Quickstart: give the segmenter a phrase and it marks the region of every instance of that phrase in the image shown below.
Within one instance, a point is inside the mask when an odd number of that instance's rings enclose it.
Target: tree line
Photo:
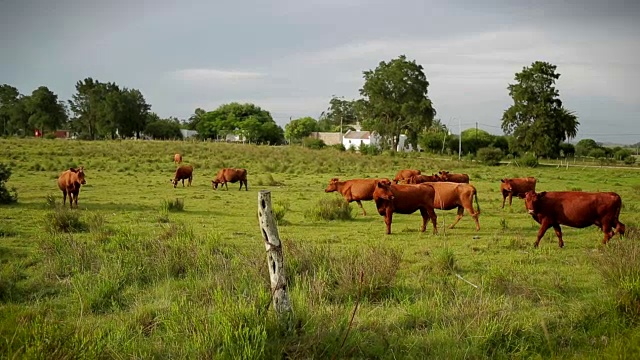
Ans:
[[[6,84],[0,87],[0,124],[3,135],[23,134],[28,136],[35,129],[50,132],[65,126],[85,139],[98,139],[124,137],[139,137],[143,134],[162,139],[181,137],[180,128],[196,130],[202,139],[226,140],[231,134],[235,140],[267,144],[298,143],[315,131],[345,131],[359,125],[365,130],[374,131],[382,138],[381,147],[395,152],[401,134],[405,134],[410,145],[434,152],[458,152],[458,138],[449,131],[436,116],[436,110],[428,95],[429,83],[421,65],[403,55],[389,61],[381,61],[376,68],[362,71],[363,85],[359,90],[360,98],[349,100],[333,95],[326,110],[317,119],[306,117],[292,120],[283,128],[277,125],[269,112],[253,104],[228,103],[210,111],[198,108],[188,120],[182,121],[175,118],[161,119],[154,113],[139,90],[126,88],[111,82],[105,83],[89,78],[77,82],[74,96],[65,103],[43,85],[28,95],[21,95],[16,88]],[[484,131],[471,129],[462,133],[462,153],[475,155],[480,149],[489,148],[505,154],[531,153],[536,156],[553,157],[566,156],[577,151],[566,141],[576,136],[579,124],[576,114],[564,107],[554,83],[560,76],[555,65],[537,60],[514,75],[514,83],[506,86],[514,103],[503,112],[501,127],[505,136],[493,136]]]

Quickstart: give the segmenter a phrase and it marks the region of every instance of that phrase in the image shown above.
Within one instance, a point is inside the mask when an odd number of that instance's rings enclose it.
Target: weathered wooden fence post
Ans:
[[[271,193],[267,190],[262,190],[258,192],[258,212],[259,222],[267,254],[267,259],[270,277],[273,304],[275,310],[278,315],[289,315],[292,311],[290,300],[287,292],[286,275],[284,267],[283,250],[274,216],[272,211],[271,198]]]

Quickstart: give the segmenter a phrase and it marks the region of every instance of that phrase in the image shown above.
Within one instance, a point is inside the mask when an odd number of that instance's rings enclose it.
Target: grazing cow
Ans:
[[[225,186],[228,192],[228,187],[227,183],[229,182],[233,183],[240,182],[240,186],[239,190],[241,190],[244,183],[245,191],[248,191],[247,182],[247,170],[243,168],[224,168],[219,170],[216,176],[212,182],[212,188],[217,191],[218,184],[223,184],[219,187]]]
[[[473,218],[476,224],[476,231],[479,231],[480,227],[478,217],[480,213],[480,209],[477,198],[477,193],[476,189],[473,185],[469,184],[449,182],[432,182],[419,184],[432,186],[435,190],[434,208],[441,210],[449,210],[457,208],[457,215],[455,221],[448,227],[451,229],[458,223],[463,216],[465,208]],[[475,197],[477,212],[473,208],[473,201]]]
[[[376,185],[376,181],[382,180],[384,179],[353,179],[340,182],[338,178],[332,178],[329,183],[329,184],[325,190],[325,193],[337,191],[341,194],[348,203],[355,201],[362,210],[364,216],[366,216],[366,212],[362,205],[361,201],[373,200],[373,195]]]
[[[617,193],[611,192],[588,192],[574,191],[542,192],[528,191],[525,197],[525,204],[528,211],[535,221],[541,224],[534,247],[538,247],[540,241],[549,227],[553,227],[558,238],[560,249],[564,246],[560,224],[576,228],[583,228],[593,225],[600,226],[604,234],[603,245],[618,232],[621,236],[625,234],[625,225],[618,220],[622,205],[621,197]]]
[[[58,185],[59,189],[63,192],[63,205],[66,205],[66,200],[68,194],[69,196],[70,204],[70,208],[73,208],[73,203],[75,202],[76,209],[78,207],[77,203],[81,185],[85,185],[86,183],[84,169],[81,165],[78,169],[72,168],[65,171],[59,176],[58,181]]]
[[[181,154],[177,153],[174,156],[174,163],[178,164],[182,163],[183,159]]]
[[[411,176],[420,175],[421,171],[420,170],[404,169],[405,170],[400,170],[396,175],[393,180],[397,185],[399,181],[408,180]]]
[[[441,181],[446,182],[465,183],[469,183],[469,176],[466,174],[459,174],[451,173],[448,171],[440,171],[439,174]]]
[[[535,191],[536,184],[537,180],[533,177],[529,177],[525,178],[507,178],[501,179],[500,191],[501,191],[503,198],[502,208],[504,208],[507,196],[509,201],[510,208],[512,204],[512,196],[514,195],[520,198],[524,198],[528,191]]]
[[[410,184],[418,184],[426,182],[436,182],[440,181],[440,177],[436,174],[432,174],[434,175],[414,175],[407,179],[407,183]]]
[[[190,165],[182,165],[177,168],[174,178],[169,181],[172,182],[174,189],[177,185],[182,179],[182,184],[184,188],[185,184],[184,186],[184,180],[188,178],[188,186],[191,186],[192,181],[193,177],[193,167]]]
[[[426,225],[429,219],[431,219],[434,234],[437,234],[437,216],[434,210],[434,203],[435,191],[433,187],[428,185],[421,185],[393,184],[387,179],[377,181],[373,195],[379,215],[383,215],[386,226],[386,234],[391,234],[392,217],[393,213],[406,214],[411,214],[420,209],[423,221],[420,230],[423,233],[426,229]]]

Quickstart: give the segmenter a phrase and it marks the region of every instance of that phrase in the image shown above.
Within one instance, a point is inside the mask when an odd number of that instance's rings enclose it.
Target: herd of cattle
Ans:
[[[380,215],[385,217],[386,233],[390,234],[393,213],[404,214],[411,214],[419,210],[422,216],[421,233],[426,230],[427,222],[431,220],[434,234],[437,234],[437,216],[434,210],[448,210],[457,209],[457,217],[448,228],[453,228],[460,220],[466,210],[475,222],[477,232],[480,228],[478,217],[480,213],[476,188],[470,183],[468,174],[456,174],[444,171],[431,175],[422,175],[420,170],[400,170],[392,181],[386,178],[340,180],[336,178],[331,179],[325,192],[339,192],[348,203],[355,201],[366,217],[361,201],[373,200]],[[541,239],[549,228],[552,226],[558,238],[560,248],[564,246],[560,224],[578,229],[594,225],[600,227],[604,234],[603,244],[617,233],[623,236],[625,232],[625,225],[618,220],[622,205],[621,197],[615,192],[550,191],[536,192],[536,180],[534,177],[501,179],[500,190],[503,197],[502,209],[507,198],[511,207],[513,195],[524,199],[526,208],[535,221],[541,224],[534,247],[538,246]],[[84,167],[68,169],[58,177],[58,185],[63,194],[64,205],[68,194],[71,208],[76,207],[81,184],[86,184]],[[219,170],[212,182],[212,187],[215,191],[220,183],[228,189],[227,183],[241,182],[239,190],[244,186],[248,192],[246,168],[224,168]],[[175,188],[180,181],[187,180],[190,187],[193,177],[193,167],[189,165],[179,165],[182,161],[182,154],[175,154],[174,160],[178,165],[174,178],[170,180]],[[472,208],[475,199],[476,209]]]

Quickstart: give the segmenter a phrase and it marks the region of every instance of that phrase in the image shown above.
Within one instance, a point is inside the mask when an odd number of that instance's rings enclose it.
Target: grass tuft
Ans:
[[[164,200],[161,205],[161,212],[165,213],[170,212],[179,212],[184,211],[184,199],[178,198],[174,199],[176,200]]]
[[[313,220],[324,220],[328,221],[337,220],[353,220],[352,208],[349,203],[345,202],[343,198],[335,197],[333,198],[323,198],[318,201],[315,207],[312,208],[305,213],[305,216]]]
[[[59,207],[53,210],[52,210],[45,215],[44,220],[45,229],[50,233],[54,234],[57,233],[64,233],[83,232],[88,230],[88,224],[82,220],[80,212],[76,210],[72,210],[65,207]]]

